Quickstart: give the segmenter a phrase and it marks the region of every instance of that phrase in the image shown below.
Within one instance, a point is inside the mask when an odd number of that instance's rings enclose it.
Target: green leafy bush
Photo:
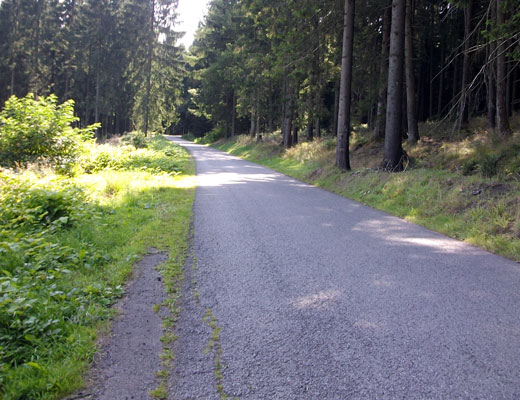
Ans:
[[[226,134],[225,128],[221,126],[217,126],[207,133],[201,138],[196,140],[196,143],[209,144],[215,142],[220,139],[225,138]]]
[[[142,148],[146,148],[148,145],[148,139],[143,132],[139,131],[133,131],[124,135],[121,139],[122,143],[130,145],[133,145],[136,149]]]
[[[121,288],[85,287],[74,287],[72,275],[104,264],[109,260],[105,254],[101,254],[88,242],[83,244],[81,249],[73,248],[64,241],[64,233],[77,225],[95,222],[99,215],[94,207],[88,204],[86,195],[68,179],[58,178],[43,180],[31,173],[15,174],[8,171],[0,171],[0,344],[0,388],[8,368],[23,365],[37,368],[39,359],[51,356],[52,346],[58,342],[66,342],[75,325],[87,323],[96,317],[95,304],[107,304],[116,294],[121,293]]]
[[[0,113],[0,165],[5,167],[26,166],[30,163],[39,162],[46,162],[61,171],[66,172],[70,170],[80,150],[80,144],[92,137],[94,131],[99,125],[92,125],[83,129],[71,126],[79,119],[74,114],[74,103],[71,99],[61,104],[57,104],[57,97],[52,95],[35,99],[33,94],[28,94],[25,98],[18,98],[14,95],[6,101],[5,106]]]
[[[171,143],[162,137],[158,136],[147,140],[147,148],[142,148],[136,149],[132,146],[122,146],[116,147],[108,145],[96,145],[85,149],[78,162],[78,167],[87,173],[92,173],[107,169],[118,170],[139,170],[157,173],[177,174],[185,166],[179,161],[185,159],[185,156],[179,148],[171,145]]]

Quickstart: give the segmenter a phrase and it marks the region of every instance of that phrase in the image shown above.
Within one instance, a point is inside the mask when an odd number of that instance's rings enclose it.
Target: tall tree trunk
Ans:
[[[313,123],[314,117],[313,112],[313,108],[312,87],[312,83],[309,88],[309,91],[307,99],[307,108],[308,114],[306,132],[306,137],[309,142],[313,139]]]
[[[95,103],[95,107],[94,120],[95,123],[99,122],[99,104],[100,84],[100,73],[99,68],[98,66],[96,73]],[[97,135],[99,140],[99,136],[101,133],[101,129],[98,128],[96,131],[96,137]]]
[[[256,112],[255,110],[256,121],[255,125],[256,129],[256,135],[260,137],[261,136],[260,117],[261,113],[260,106],[260,97],[257,91],[256,102]]]
[[[10,88],[10,96],[14,95],[15,77],[16,62],[15,64],[14,62],[11,71]]]
[[[333,114],[334,112],[333,119],[333,135],[337,137],[338,126],[338,122],[339,102],[340,90],[339,85],[339,81],[337,80],[335,81],[334,90],[334,99]]]
[[[292,130],[293,106],[293,96],[292,89],[289,82],[290,77],[289,79],[288,75],[285,79],[284,88],[284,108],[282,125],[283,147],[287,148],[291,147],[293,143],[292,140]]]
[[[408,142],[412,144],[417,142],[419,139],[419,133],[416,115],[416,103],[415,98],[416,94],[415,87],[415,80],[413,62],[413,48],[412,25],[412,17],[413,13],[412,0],[406,0],[405,36],[405,51],[406,73],[407,112],[408,134]],[[433,103],[433,99],[429,100]]]
[[[149,119],[151,87],[152,62],[153,60],[154,46],[155,14],[155,0],[152,0],[151,7],[150,25],[147,61],[146,70],[146,85],[144,119],[144,126],[143,128],[145,136],[147,136],[149,127]]]
[[[496,103],[498,134],[505,136],[511,133],[507,111],[506,92],[506,39],[500,38],[497,43],[497,55],[496,59],[497,75],[497,87],[496,94],[497,98]],[[499,27],[505,23],[505,17],[503,9],[504,5],[504,0],[496,0],[496,8],[497,26]]]
[[[473,0],[469,0],[466,7],[464,9],[464,17],[465,21],[464,26],[464,47],[462,71],[462,83],[459,110],[459,114],[457,124],[457,128],[458,130],[466,128],[469,122],[469,102],[468,93],[469,71],[469,57],[471,28],[471,24],[473,4]]]
[[[511,88],[512,68],[512,64],[510,63],[506,63],[506,77],[507,75],[506,84],[506,106],[508,118],[512,116],[511,97]],[[514,48],[514,44],[513,42],[508,40],[506,43],[508,48]]]
[[[391,10],[390,6],[384,9],[383,20],[383,32],[379,78],[379,88],[375,128],[373,134],[373,140],[379,140],[384,138],[385,130],[386,112],[387,90],[388,64],[389,50],[390,32]]]
[[[406,0],[393,0],[392,7],[392,18],[390,44],[388,78],[388,87],[385,138],[384,155],[382,166],[385,169],[393,171],[402,170],[403,167],[402,162],[403,152],[401,143],[403,134],[402,125],[402,108],[404,53],[405,25]]]
[[[433,3],[430,7],[430,21],[429,44],[429,104],[428,119],[432,120],[433,112],[433,87],[433,83],[434,77],[433,73],[434,47],[434,33],[433,29],[435,28],[435,9]],[[410,18],[410,34],[412,30],[412,16],[415,8],[412,6],[411,1],[407,0],[407,17],[406,35],[408,38],[408,18]],[[405,39],[405,52],[407,52],[406,48],[408,45],[408,39]],[[408,17],[408,13],[410,13],[410,17]],[[408,11],[409,7],[410,11]],[[408,76],[407,81],[408,83]],[[409,139],[410,141],[410,134]]]
[[[496,42],[492,40],[487,44],[486,49],[487,53],[486,74],[487,102],[487,110],[488,132],[494,131],[496,124]],[[493,25],[496,21],[496,8],[491,6],[491,14],[490,19]]]
[[[236,134],[236,92],[233,88],[232,99],[232,104],[231,123],[231,137],[234,137]]]
[[[254,106],[251,106],[250,117],[250,135],[253,139],[256,135],[256,127],[255,123],[256,121],[255,114],[255,110]]]
[[[441,118],[443,109],[443,102],[444,80],[444,72],[442,71],[444,67],[445,57],[445,51],[444,44],[441,43],[441,56],[440,67],[441,71],[439,73],[439,86],[438,91],[437,108],[436,112],[437,118]]]
[[[292,145],[294,145],[298,144],[299,139],[298,136],[298,124],[293,122],[292,127]],[[294,111],[293,121],[296,121],[298,118],[298,111]]]
[[[344,18],[342,56],[340,88],[338,127],[338,131],[336,149],[336,160],[335,165],[342,170],[350,170],[349,150],[350,120],[351,98],[352,71],[353,59],[353,46],[355,1],[353,0],[345,0]]]

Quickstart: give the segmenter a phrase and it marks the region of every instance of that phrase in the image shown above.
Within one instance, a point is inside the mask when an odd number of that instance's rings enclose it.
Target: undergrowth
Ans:
[[[131,273],[133,265],[151,247],[170,251],[171,266],[179,264],[185,250],[193,197],[193,169],[186,151],[159,137],[150,141],[146,148],[89,145],[89,152],[83,152],[76,167],[76,176],[63,177],[48,171],[23,170],[16,172],[7,169],[0,171],[0,398],[5,399],[54,399],[71,392],[82,385],[81,376],[85,371],[94,354],[96,331],[113,315],[110,306],[124,291],[124,282]]]

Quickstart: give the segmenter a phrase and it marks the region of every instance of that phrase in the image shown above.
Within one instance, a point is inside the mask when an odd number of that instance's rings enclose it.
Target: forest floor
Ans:
[[[520,262],[520,117],[513,119],[514,132],[510,138],[504,139],[487,135],[483,119],[474,119],[469,129],[459,133],[451,131],[448,124],[431,123],[420,126],[422,135],[419,143],[413,146],[403,145],[411,160],[403,173],[390,173],[379,169],[383,152],[383,143],[369,140],[370,132],[358,126],[351,137],[350,156],[352,171],[342,172],[334,167],[335,147],[335,138],[325,137],[311,141],[304,141],[286,151],[281,148],[279,133],[264,135],[261,143],[247,136],[217,141],[213,146],[248,160],[264,165],[301,180],[310,183],[442,233]]]

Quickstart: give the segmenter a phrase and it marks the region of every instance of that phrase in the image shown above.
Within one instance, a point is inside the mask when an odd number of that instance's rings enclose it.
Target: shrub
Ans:
[[[200,140],[196,140],[196,144],[197,143],[209,144],[215,142],[220,139],[225,137],[226,135],[225,128],[220,126],[218,126],[214,128],[209,132],[204,135]]]
[[[121,139],[122,143],[130,145],[132,145],[136,148],[146,148],[148,145],[148,139],[143,132],[139,131],[133,131],[124,135]]]
[[[57,104],[57,97],[52,95],[35,99],[32,93],[23,98],[11,97],[6,101],[4,109],[0,113],[0,165],[6,167],[25,166],[29,163],[40,162],[48,163],[60,171],[68,172],[74,163],[79,152],[80,143],[92,137],[94,130],[100,125],[92,125],[82,130],[71,125],[79,119],[74,116],[74,103],[71,99],[61,104]]]
[[[71,277],[74,273],[89,268],[99,267],[108,261],[105,254],[101,254],[88,242],[84,242],[81,249],[74,249],[63,241],[63,233],[80,224],[93,223],[99,216],[92,205],[88,205],[86,196],[82,190],[73,186],[70,179],[56,178],[44,180],[30,173],[16,174],[0,172],[0,279],[0,376],[0,387],[3,374],[8,368],[24,364],[37,366],[39,357],[43,357],[59,341],[64,342],[76,324],[84,323],[96,318],[92,305],[112,298],[116,289],[120,294],[120,288],[107,288],[103,291],[95,287],[74,287]]]

